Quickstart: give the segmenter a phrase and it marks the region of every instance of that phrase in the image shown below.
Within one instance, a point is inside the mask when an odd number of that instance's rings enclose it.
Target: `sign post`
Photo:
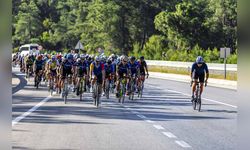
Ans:
[[[230,55],[231,49],[229,48],[223,47],[225,48],[220,48],[220,58],[224,58],[224,79],[226,79],[226,61],[228,56]]]
[[[80,53],[80,49],[83,50],[84,50],[84,48],[81,42],[79,41],[81,40],[79,40],[75,47],[75,49],[77,49]]]

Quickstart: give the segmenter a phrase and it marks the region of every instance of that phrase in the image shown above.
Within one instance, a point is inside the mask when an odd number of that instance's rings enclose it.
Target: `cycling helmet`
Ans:
[[[61,53],[60,55],[59,53],[57,56],[57,59],[61,59],[62,57]]]
[[[104,54],[101,59],[103,62],[106,62],[107,58]]]
[[[107,64],[110,64],[108,65],[112,64],[112,61],[110,57],[107,61]]]
[[[38,55],[37,58],[37,60],[42,60],[42,55]]]
[[[133,56],[131,56],[130,59],[131,61],[135,61],[137,59]]]
[[[144,60],[144,56],[141,56],[140,59],[143,60]]]
[[[80,58],[80,55],[78,54],[74,54],[74,59]]]
[[[83,53],[82,55],[81,53],[80,58],[86,58],[86,57]]]
[[[102,61],[101,60],[99,56],[96,56],[95,59],[95,61],[100,62],[98,61]]]
[[[69,60],[73,60],[73,58],[74,58],[72,54],[68,53],[70,54],[67,54],[66,58]]]
[[[121,58],[122,61],[128,61],[128,57],[124,55],[122,55]]]
[[[51,61],[55,61],[56,59],[55,55],[53,55],[51,59],[53,60]]]
[[[202,57],[203,56],[198,56],[196,59],[196,63],[200,64],[204,63],[204,61]]]
[[[77,58],[77,62],[81,62],[81,58]]]

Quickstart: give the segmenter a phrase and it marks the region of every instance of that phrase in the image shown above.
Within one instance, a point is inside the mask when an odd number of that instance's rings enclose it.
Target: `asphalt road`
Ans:
[[[191,149],[198,150],[232,150],[236,149],[237,108],[236,105],[237,102],[236,91],[208,86],[205,90],[202,108],[202,112],[193,111],[190,100],[190,86],[186,83],[150,78],[146,81],[144,94],[142,99],[137,99],[133,101],[126,100],[124,104],[119,104],[113,94],[109,100],[103,97],[100,109],[94,108],[90,93],[84,94],[84,101],[79,102],[79,98],[70,93],[69,103],[64,104],[62,99],[57,94],[50,97],[46,87],[44,86],[37,90],[33,86],[33,80],[29,81],[25,80],[23,75],[14,69],[14,72],[21,81],[14,89],[13,98],[12,144],[14,149],[18,149],[66,150],[73,150],[77,149],[84,150],[167,150]]]

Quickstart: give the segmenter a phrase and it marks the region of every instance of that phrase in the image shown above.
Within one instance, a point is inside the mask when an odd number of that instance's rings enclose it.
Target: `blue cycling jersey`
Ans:
[[[128,62],[129,68],[131,71],[131,73],[132,75],[137,73],[137,69],[141,66],[140,65],[136,60],[133,64],[130,62],[129,63]]]
[[[194,70],[197,75],[203,75],[206,71],[206,73],[210,72],[208,71],[208,67],[206,63],[203,63],[201,67],[200,68],[196,62],[194,63],[193,63],[191,71],[192,71],[193,74]]]
[[[113,64],[108,65],[107,62],[104,66],[104,67],[106,74],[114,73],[115,69]]]

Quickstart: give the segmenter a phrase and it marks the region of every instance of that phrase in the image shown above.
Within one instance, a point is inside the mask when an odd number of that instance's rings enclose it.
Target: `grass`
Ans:
[[[182,68],[167,67],[163,66],[165,67],[159,66],[148,66],[149,71],[152,72],[168,73],[179,74],[186,75],[190,75],[190,71],[188,69]],[[237,73],[229,72],[227,74],[226,80],[238,81],[237,80]],[[209,77],[211,78],[220,79],[224,79],[224,74],[214,73],[210,71]]]

